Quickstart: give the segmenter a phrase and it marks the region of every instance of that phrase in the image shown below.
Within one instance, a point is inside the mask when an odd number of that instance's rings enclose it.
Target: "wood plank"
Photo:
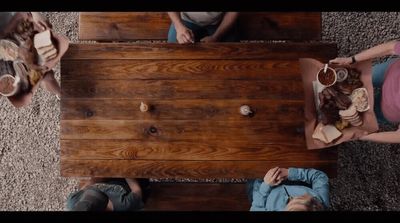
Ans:
[[[231,121],[247,120],[252,121],[268,121],[272,120],[279,121],[285,121],[289,120],[296,121],[304,121],[304,102],[300,100],[296,101],[292,100],[222,100],[164,100],[160,101],[156,100],[146,100],[145,103],[152,108],[147,112],[141,112],[139,108],[142,100],[122,99],[63,99],[61,102],[61,119],[66,120],[208,120]],[[255,114],[250,118],[239,113],[241,105],[249,105]]]
[[[61,176],[66,177],[84,177],[88,176],[99,177],[115,177],[160,178],[195,178],[200,179],[225,178],[258,178],[263,177],[268,169],[278,166],[286,168],[290,167],[309,168],[313,168],[321,170],[327,173],[331,177],[336,176],[336,161],[304,161],[300,160],[296,161],[210,161],[206,162],[202,161],[163,161],[123,160],[69,160],[61,158]]]
[[[173,80],[171,79],[186,80],[197,80],[230,79],[275,80],[283,80],[292,79],[301,80],[298,60],[128,60],[109,60],[101,59],[96,61],[88,60],[64,60],[61,68],[62,80],[80,80],[84,79],[113,80],[123,79],[127,80],[138,79]]]
[[[166,12],[79,12],[79,39],[84,40],[116,40],[120,41],[129,40],[162,39],[166,39],[171,22]]]
[[[151,183],[151,194],[145,205],[144,211],[248,211],[251,206],[248,199],[246,191],[246,185],[242,183],[221,184],[191,183]]]
[[[81,12],[79,15],[79,38],[82,40],[115,41],[138,40],[163,40],[167,39],[167,35],[171,22],[166,12]],[[253,12],[249,13],[241,12],[238,21],[239,32],[242,40],[320,40],[321,36],[321,12]]]
[[[63,98],[87,98],[110,99],[141,99],[166,99],[170,100],[175,99],[275,99],[282,100],[286,99],[295,100],[303,100],[304,96],[303,87],[298,80],[288,80],[284,81],[278,80],[258,80],[254,81],[244,80],[215,80],[211,81],[207,80],[130,80],[64,80],[61,89]]]
[[[276,40],[293,40],[297,41],[306,40],[320,40],[322,31],[321,12],[267,12],[269,13],[261,12],[252,12],[250,13],[241,13],[238,22],[239,31],[242,40],[263,40],[267,39]]]
[[[328,62],[328,60],[336,57],[337,53],[337,47],[336,43],[327,43],[316,42],[312,43],[199,43],[187,45],[168,43],[122,43],[70,44],[69,49],[63,57],[62,61],[74,59],[74,60],[83,59],[122,59],[126,60],[137,59],[156,59],[165,60],[182,59],[186,60],[191,59],[220,59],[224,60],[231,59],[244,59],[248,60],[253,59],[290,60],[295,60],[308,57],[322,60],[322,62]]]
[[[284,141],[280,143],[274,144],[269,142],[257,143],[252,141],[235,143],[227,141],[221,142],[154,142],[131,140],[60,140],[61,148],[61,155],[64,159],[77,160],[100,160],[98,159],[110,160],[202,160],[206,161],[211,160],[262,160],[277,161],[312,160],[337,161],[337,152],[336,148],[320,150],[307,150],[304,144],[292,145]]]
[[[277,143],[290,140],[290,143],[304,145],[305,141],[304,136],[304,122],[254,122],[242,121],[232,122],[210,121],[136,121],[114,120],[99,120],[95,121],[87,120],[61,120],[61,139],[130,139],[163,142],[177,141],[204,142],[216,141],[221,143],[225,141],[229,141],[233,142],[238,141],[249,141],[257,143],[264,142]]]

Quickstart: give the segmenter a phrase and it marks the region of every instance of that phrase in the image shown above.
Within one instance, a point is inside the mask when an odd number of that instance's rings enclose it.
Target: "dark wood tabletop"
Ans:
[[[302,56],[327,61],[337,56],[336,44],[324,43],[220,43],[185,45],[162,43],[99,43],[93,44],[72,44],[61,62],[62,91],[61,110],[61,176],[173,178],[249,178],[262,177],[270,167],[304,167],[324,170],[331,176],[336,176],[337,156],[336,148],[317,150],[307,150],[304,135],[304,96],[298,61]],[[254,113],[248,117],[239,113],[242,105],[248,105]],[[142,102],[149,106],[149,111],[142,112],[139,107]]]

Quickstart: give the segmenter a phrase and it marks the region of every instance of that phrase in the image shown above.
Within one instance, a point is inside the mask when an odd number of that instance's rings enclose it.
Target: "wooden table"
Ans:
[[[226,43],[183,45],[162,43],[140,44],[116,43],[98,44],[72,44],[61,62],[62,84],[61,117],[61,176],[68,176],[179,178],[249,178],[262,177],[268,169],[275,166],[286,167],[310,167],[325,170],[331,177],[336,175],[337,153],[336,148],[310,151],[306,149],[304,135],[303,101],[304,97],[298,63],[299,57],[310,57],[326,61],[337,56],[336,44],[318,43]],[[252,117],[240,115],[239,107],[248,104],[255,113]],[[139,108],[141,101],[152,107],[149,112],[141,112]]]

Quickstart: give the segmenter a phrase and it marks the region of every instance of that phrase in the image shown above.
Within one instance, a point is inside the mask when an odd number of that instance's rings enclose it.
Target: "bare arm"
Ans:
[[[177,38],[178,43],[182,44],[189,43],[193,43],[194,41],[194,36],[193,32],[184,25],[182,21],[180,16],[180,12],[168,12],[168,14],[171,20],[175,27],[177,34],[176,38]]]
[[[180,12],[168,12],[168,14],[170,18],[176,29],[184,27],[184,23],[183,25],[181,18],[180,17]]]
[[[358,61],[363,61],[367,60],[395,54],[395,51],[394,51],[396,43],[398,43],[398,41],[389,41],[391,42],[384,43],[373,47],[363,51],[354,55],[355,60]],[[351,64],[353,58],[349,57],[344,57],[342,58],[338,58],[331,60],[330,59],[330,63],[333,63],[341,65],[346,65]]]
[[[374,133],[361,137],[360,140],[367,141],[371,141],[379,143],[400,143],[400,127],[397,131],[393,131],[385,132]]]
[[[142,196],[142,191],[140,186],[137,180],[132,178],[125,178],[125,179],[129,186],[132,192],[140,196],[141,198]]]
[[[220,24],[215,32],[212,36],[206,37],[201,40],[204,42],[216,42],[220,40],[224,35],[225,34],[232,28],[236,21],[239,15],[239,13],[237,12],[226,12]]]

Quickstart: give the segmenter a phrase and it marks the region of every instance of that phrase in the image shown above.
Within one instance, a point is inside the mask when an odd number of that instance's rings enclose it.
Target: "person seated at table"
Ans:
[[[400,143],[400,58],[397,56],[400,55],[400,41],[389,41],[358,53],[350,57],[339,57],[329,61],[332,63],[342,65],[348,65],[354,63],[391,55],[395,56],[388,59],[387,61],[373,65],[372,72],[372,79],[374,90],[374,111],[379,124],[394,124],[398,126],[396,131],[390,131],[367,134],[359,139],[364,140],[382,143]]]
[[[88,182],[84,184],[80,190],[72,193],[68,196],[67,203],[67,210],[72,211],[133,211],[142,209],[144,207],[144,203],[146,199],[149,188],[149,183],[147,179],[115,178],[91,178]]]
[[[172,22],[168,35],[168,43],[174,43],[185,44],[197,42],[238,42],[239,38],[236,23],[239,13],[237,12],[167,12]]]
[[[292,168],[287,169],[285,168],[276,167],[269,170],[265,175],[263,180],[259,179],[251,180],[247,181],[247,191],[251,205],[250,211],[319,211],[329,209],[329,180],[327,176],[324,172],[314,169]]]

